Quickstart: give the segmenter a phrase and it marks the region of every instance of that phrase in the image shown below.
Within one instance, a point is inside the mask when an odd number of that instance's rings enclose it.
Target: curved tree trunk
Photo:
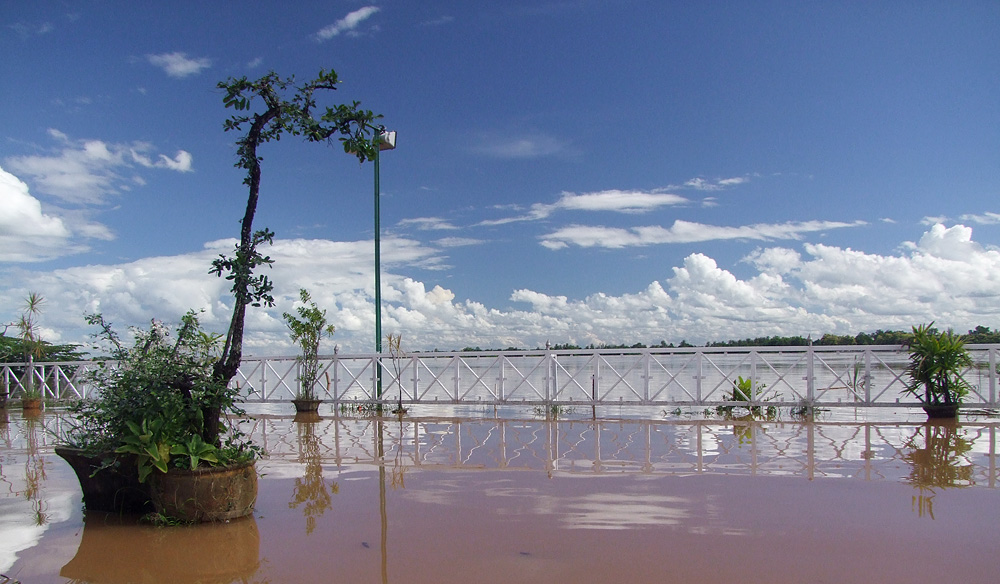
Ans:
[[[253,234],[253,221],[259,196],[261,170],[257,151],[263,128],[280,113],[280,107],[272,106],[264,113],[256,118],[240,148],[243,159],[247,161],[249,194],[245,213],[241,223],[241,234],[239,248],[239,254],[246,258],[250,257],[254,249]],[[234,304],[232,317],[220,360],[215,364],[213,374],[215,381],[221,385],[228,385],[236,374],[241,363],[245,316],[249,296],[250,274],[237,271],[234,282]],[[210,444],[217,444],[219,440],[221,421],[221,412],[217,406],[204,410],[204,424],[203,439]]]

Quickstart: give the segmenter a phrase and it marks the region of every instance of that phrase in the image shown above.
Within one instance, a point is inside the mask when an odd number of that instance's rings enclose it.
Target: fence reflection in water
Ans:
[[[641,473],[664,475],[692,473],[855,478],[866,480],[907,481],[915,463],[959,465],[963,470],[955,476],[967,486],[997,488],[999,481],[997,442],[1000,421],[990,419],[957,423],[780,421],[700,419],[662,420],[638,419],[603,420],[577,419],[545,419],[532,416],[500,418],[418,417],[317,417],[305,433],[291,415],[258,414],[242,429],[267,451],[271,461],[299,462],[306,447],[311,461],[333,466],[378,465],[432,469],[438,468],[542,471],[552,473]],[[0,425],[0,447],[15,455],[49,450],[72,425],[70,413],[53,411],[31,420],[13,416]],[[305,435],[309,444],[300,443]]]
[[[963,501],[964,509],[956,508],[954,497],[945,496],[937,519],[979,513],[968,501],[978,501],[988,511],[974,527],[982,532],[992,529],[990,489],[997,488],[997,420],[990,418],[947,423],[805,421],[799,422],[704,419],[599,419],[543,418],[523,411],[504,417],[419,416],[371,418],[336,415],[297,421],[291,416],[257,412],[244,429],[270,453],[261,466],[266,482],[272,476],[271,494],[280,493],[280,505],[265,501],[268,534],[257,535],[257,524],[251,520],[238,548],[247,554],[231,556],[241,571],[233,579],[263,566],[264,541],[286,540],[288,524],[276,509],[295,509],[306,518],[306,537],[294,545],[309,549],[309,534],[347,538],[370,537],[370,526],[344,534],[345,522],[362,520],[350,512],[370,489],[351,482],[377,469],[381,512],[381,571],[387,582],[386,488],[405,487],[396,494],[441,488],[442,476],[464,476],[466,480],[505,478],[500,471],[515,472],[529,485],[544,476],[618,476],[598,481],[603,486],[635,476],[702,476],[697,483],[673,481],[672,486],[734,483],[742,487],[755,482],[737,479],[753,476],[791,478],[763,483],[769,487],[808,484],[809,493],[840,493],[850,481],[912,484],[914,514],[934,516],[934,497],[950,487],[971,487]],[[0,541],[11,544],[17,534],[28,529],[30,537],[13,548],[0,569],[20,569],[54,548],[40,539],[48,523],[69,525],[77,487],[67,469],[44,476],[35,475],[32,460],[47,461],[50,472],[61,469],[50,449],[73,422],[68,412],[52,410],[28,420],[16,413],[0,418],[0,482],[9,488],[0,498],[24,507],[23,496],[31,488],[55,515],[21,525],[0,525]],[[88,556],[90,549],[104,550],[103,536],[130,538],[128,527],[101,529],[88,528],[76,556],[62,567],[67,578],[90,574],[104,556]],[[625,496],[611,488],[615,517],[630,506],[648,513],[650,499]],[[408,523],[406,511],[395,506],[399,544],[426,526]],[[351,488],[330,506],[327,499],[342,477]],[[221,541],[204,549],[219,549],[235,539],[221,527]],[[582,485],[582,481],[541,480],[550,486]],[[298,563],[274,561],[284,569],[303,569]],[[24,574],[43,574],[41,564]],[[283,479],[295,479],[294,485],[279,487]],[[550,488],[547,496],[555,497],[564,491]],[[333,514],[329,521],[316,522],[326,512]],[[462,473],[421,472],[457,469]],[[857,500],[870,510],[873,502]],[[745,526],[736,518],[730,527]],[[29,485],[37,477],[37,488]]]
[[[781,422],[702,420],[609,420],[413,418],[352,418],[336,416],[315,420],[310,448],[329,466],[376,465],[404,469],[525,470],[552,473],[642,473],[654,475],[719,474],[850,478],[909,482],[917,463],[961,466],[962,486],[998,487],[997,432],[1000,422],[971,422],[941,426],[917,423]],[[288,417],[261,415],[246,430],[267,449],[273,462],[296,461],[301,452],[296,424]],[[927,436],[939,436],[943,427],[963,447],[948,452],[940,439],[932,449],[936,455],[913,458]]]

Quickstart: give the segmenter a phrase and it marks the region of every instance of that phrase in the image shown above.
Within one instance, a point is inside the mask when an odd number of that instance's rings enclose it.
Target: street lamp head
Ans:
[[[396,144],[396,131],[388,131],[383,129],[376,139],[380,150],[381,151],[394,149]]]

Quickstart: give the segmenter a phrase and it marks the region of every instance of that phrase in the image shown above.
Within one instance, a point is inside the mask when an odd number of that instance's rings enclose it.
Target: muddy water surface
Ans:
[[[995,420],[944,428],[917,423],[737,423],[714,420],[647,421],[539,420],[529,414],[506,420],[436,418],[376,421],[327,417],[315,422],[296,422],[285,416],[264,416],[248,431],[273,454],[258,467],[263,474],[254,517],[221,525],[153,527],[128,518],[82,513],[78,483],[67,465],[52,453],[51,433],[59,433],[62,414],[47,412],[41,420],[26,420],[12,410],[0,428],[0,572],[25,582],[391,582],[395,583],[624,582],[987,582],[1000,576],[1000,519]]]

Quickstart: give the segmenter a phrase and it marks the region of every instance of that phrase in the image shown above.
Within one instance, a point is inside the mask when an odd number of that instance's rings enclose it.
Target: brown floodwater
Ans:
[[[48,412],[33,421],[12,410],[0,416],[0,573],[25,583],[330,582],[454,583],[713,582],[819,583],[824,582],[989,582],[1000,577],[1000,500],[996,418],[968,419],[957,425],[929,425],[905,416],[887,421],[759,422],[691,418],[546,420],[528,411],[500,417],[430,416],[380,420],[326,416],[311,423],[264,411],[246,430],[272,454],[260,464],[259,495],[254,516],[228,523],[182,527],[156,527],[128,517],[82,512],[78,482],[67,464],[53,454],[52,445],[68,421],[64,413]]]

